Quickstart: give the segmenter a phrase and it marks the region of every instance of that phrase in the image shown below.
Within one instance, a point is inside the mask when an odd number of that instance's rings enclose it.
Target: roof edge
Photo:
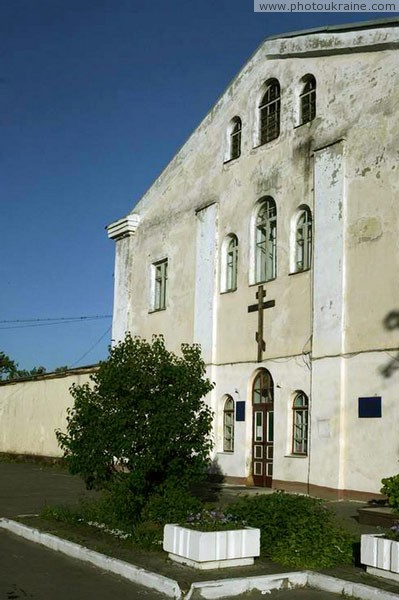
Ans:
[[[302,36],[320,33],[343,32],[347,31],[378,28],[399,26],[399,17],[389,17],[387,18],[377,19],[352,23],[348,23],[339,25],[329,25],[308,29],[294,31],[275,35],[267,37],[264,41],[282,39]]]

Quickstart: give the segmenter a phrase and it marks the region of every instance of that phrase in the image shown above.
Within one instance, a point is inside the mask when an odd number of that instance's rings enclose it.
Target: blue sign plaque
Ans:
[[[241,421],[245,421],[245,401],[237,401],[236,404],[236,420],[237,422]]]
[[[358,397],[358,414],[359,418],[381,418],[382,414],[382,398],[378,396],[372,397]]]

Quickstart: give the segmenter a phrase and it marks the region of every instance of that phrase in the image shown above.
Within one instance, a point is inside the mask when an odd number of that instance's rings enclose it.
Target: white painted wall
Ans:
[[[70,374],[54,376],[48,375],[39,379],[17,382],[0,383],[0,453],[23,454],[52,457],[61,457],[62,453],[58,445],[55,433],[56,428],[65,431],[67,410],[74,404],[68,388],[73,384],[79,385],[88,382],[91,370],[80,369]]]
[[[398,345],[398,330],[385,328],[384,319],[390,311],[399,309],[399,211],[398,122],[399,88],[398,52],[399,26],[378,26],[374,28],[310,34],[267,41],[262,44],[157,180],[133,209],[141,220],[130,242],[132,260],[128,260],[124,240],[117,241],[118,258],[115,297],[114,332],[122,332],[128,323],[129,330],[146,338],[162,332],[170,349],[178,352],[182,342],[202,341],[210,377],[217,385],[208,399],[216,414],[214,432],[220,464],[227,474],[239,477],[249,476],[252,441],[250,391],[253,374],[259,366],[267,367],[280,387],[276,389],[276,424],[275,479],[334,488],[371,492],[378,491],[381,476],[397,471],[399,440],[393,391],[398,372],[386,381],[375,371],[373,354],[394,353]],[[273,196],[277,207],[277,278],[265,285],[268,300],[275,299],[275,307],[265,311],[264,335],[267,347],[262,365],[255,363],[257,315],[246,311],[256,300],[253,282],[252,218],[255,205],[265,195]],[[307,272],[292,274],[292,218],[299,206],[308,205],[314,216],[314,266]],[[258,101],[266,80],[276,76],[281,86],[281,132],[278,139],[257,147]],[[309,395],[311,403],[311,460],[290,456],[292,393],[299,388]],[[236,424],[236,444],[234,455],[220,453],[221,400],[226,393],[247,402],[247,420]],[[239,238],[237,291],[221,294],[219,271],[222,261],[219,250],[227,234],[233,233]],[[169,257],[168,301],[166,311],[149,312],[150,265],[160,257]],[[312,72],[317,82],[317,117],[310,123],[298,127],[298,95],[302,76]],[[353,398],[358,395],[383,395],[384,417],[378,422],[361,422],[351,414]],[[226,163],[226,133],[232,118],[237,115],[243,120],[241,158]],[[388,451],[377,448],[368,463],[370,435],[374,429],[389,445]],[[215,203],[211,206],[200,220],[199,208]]]
[[[217,267],[218,233],[217,224],[218,205],[215,203],[196,212],[197,225],[196,246],[196,266],[194,310],[194,342],[201,345],[203,358],[206,363],[212,363],[214,358],[214,350],[216,346],[216,331],[215,327],[216,319],[216,304],[218,296],[216,292],[217,284]]]

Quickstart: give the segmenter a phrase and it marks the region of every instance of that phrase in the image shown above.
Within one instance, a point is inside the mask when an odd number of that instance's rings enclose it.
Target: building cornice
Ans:
[[[127,216],[112,223],[106,227],[108,234],[108,238],[116,240],[129,236],[134,235],[139,224],[140,218],[138,214],[131,214]]]

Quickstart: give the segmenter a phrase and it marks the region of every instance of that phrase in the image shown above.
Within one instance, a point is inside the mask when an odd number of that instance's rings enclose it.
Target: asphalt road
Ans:
[[[24,599],[49,600],[164,600],[166,596],[144,587],[133,584],[121,578],[23,539],[0,528],[0,600],[20,600]],[[76,502],[78,496],[86,494],[84,487],[78,478],[74,478],[55,469],[43,468],[35,465],[25,464],[0,463],[0,516],[11,518],[18,515],[38,513],[44,505],[54,503],[68,504]]]
[[[132,600],[165,600],[166,596],[149,589],[130,583],[123,579],[81,562],[64,556],[36,544],[31,543],[0,529],[0,600],[20,600],[24,599],[49,600],[123,600],[128,598]],[[13,517],[24,514],[36,514],[47,504],[74,504],[80,496],[89,495],[79,478],[73,477],[62,471],[31,464],[5,463],[0,462],[0,517]],[[341,596],[327,592],[305,589],[298,589],[262,594],[256,591],[240,596],[235,596],[234,600],[338,600]],[[208,579],[213,579],[211,571]]]
[[[134,584],[73,559],[69,558],[38,545],[24,540],[5,531],[0,531],[0,600],[30,599],[41,600],[123,600],[127,599],[154,600],[163,600],[164,596],[149,589]]]
[[[294,590],[286,590],[273,592],[267,595],[261,594],[257,597],[253,596],[250,597],[250,600],[255,600],[259,598],[271,600],[338,600],[342,600],[342,596],[337,594],[311,589],[296,589]]]

